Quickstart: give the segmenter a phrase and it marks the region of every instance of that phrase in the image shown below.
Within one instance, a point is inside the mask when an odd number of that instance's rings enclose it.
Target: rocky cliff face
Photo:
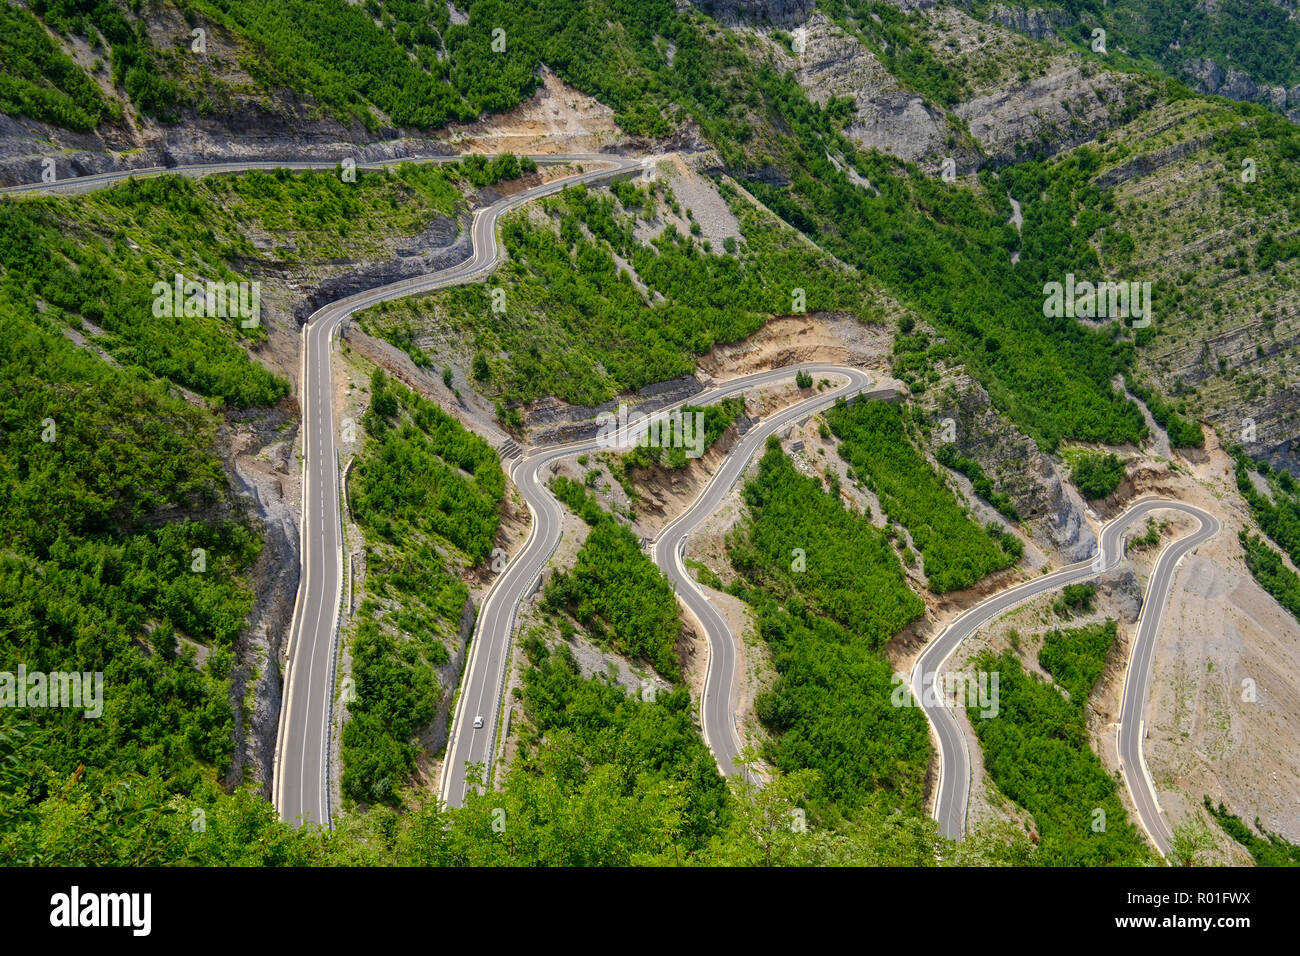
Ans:
[[[1111,569],[1097,578],[1098,590],[1104,602],[1123,623],[1131,625],[1137,622],[1141,609],[1143,590],[1136,573],[1131,563],[1126,562]]]
[[[940,385],[915,398],[916,403],[937,431],[942,432],[947,418],[952,420],[954,443],[963,455],[978,462],[997,490],[1009,494],[1023,522],[1037,538],[1041,535],[1049,546],[1058,551],[1063,560],[1071,562],[1087,558],[1095,552],[1096,538],[1084,519],[1084,505],[1075,488],[1063,481],[1052,459],[1038,449],[1033,440],[1021,434],[994,409],[985,390],[962,371],[948,373]]]
[[[991,7],[988,13],[988,22],[998,24],[1004,28],[1022,33],[1036,40],[1057,36],[1058,29],[1069,25],[1073,21],[1064,11],[1055,9],[1032,9],[995,3]]]
[[[448,268],[463,262],[472,255],[472,241],[469,229],[446,217],[438,216],[417,236],[405,241],[397,250],[395,258],[379,262],[355,264],[348,272],[326,279],[299,301],[295,313],[297,320],[303,323],[317,309],[326,304],[359,292]]]
[[[972,99],[957,106],[954,112],[968,124],[971,133],[985,151],[997,161],[1009,162],[1027,158],[1039,153],[1051,155],[1090,141],[1115,124],[1116,118],[1133,92],[1134,84],[1118,74],[1093,69],[1080,63],[1061,62],[1044,75]]]
[[[942,111],[928,104],[919,93],[902,88],[870,49],[818,12],[805,21],[801,47],[792,53],[772,39],[765,46],[765,53],[772,65],[783,72],[792,71],[811,100],[823,106],[831,97],[851,97],[855,105],[855,115],[843,132],[865,149],[876,149],[910,161],[931,160],[951,152],[944,144],[957,134]],[[957,159],[964,166],[974,161],[974,154]]]
[[[1300,122],[1300,83],[1288,89],[1284,86],[1257,83],[1250,75],[1238,69],[1223,67],[1212,59],[1200,58],[1188,62],[1183,68],[1191,84],[1197,91],[1241,101],[1260,103],[1278,112],[1284,113],[1294,121]]]
[[[188,117],[185,122],[166,126],[142,120],[138,131],[109,126],[92,134],[80,134],[52,127],[21,117],[0,116],[0,186],[40,182],[43,159],[54,157],[58,179],[116,170],[268,159],[337,161],[348,157],[359,163],[400,158],[449,154],[453,151],[444,143],[412,132],[390,129],[372,134],[359,124],[346,127],[331,119],[309,116],[305,110],[268,114],[258,108],[248,106],[217,118]]]
[[[527,410],[524,421],[532,444],[551,444],[590,439],[597,435],[600,427],[596,417],[604,413],[618,414],[620,405],[627,404],[629,420],[652,413],[668,405],[688,399],[702,390],[704,386],[696,376],[685,376],[647,386],[630,396],[622,396],[598,406],[591,407],[570,405],[553,398],[540,401]]]
[[[447,745],[454,698],[465,666],[470,639],[472,634],[477,612],[473,600],[467,599],[457,624],[456,634],[451,641],[449,662],[436,670],[437,679],[440,692],[433,724],[422,733],[419,739],[422,748],[431,754],[436,754]]]
[[[815,10],[815,0],[692,0],[693,4],[707,14],[724,23],[757,22],[780,24],[791,24],[805,19]]]
[[[235,752],[227,782],[231,786],[255,782],[269,800],[282,695],[280,662],[285,655],[300,574],[300,482],[294,447],[298,409],[291,399],[272,411],[231,412],[220,447],[227,470],[251,518],[261,525],[264,546],[253,574],[255,604],[236,646],[237,665],[232,680],[231,701],[235,714]]]

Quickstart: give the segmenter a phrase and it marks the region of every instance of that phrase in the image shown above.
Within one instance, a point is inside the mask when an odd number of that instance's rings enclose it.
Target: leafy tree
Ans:
[[[1114,453],[1105,453],[1084,451],[1078,454],[1071,468],[1071,478],[1086,499],[1093,500],[1104,498],[1113,493],[1126,476],[1123,464]]]
[[[901,409],[883,401],[837,403],[827,417],[832,431],[840,441],[838,454],[852,465],[855,473],[876,495],[887,518],[900,522],[909,532],[914,546],[921,552],[929,589],[936,593],[968,588],[990,572],[1011,566],[1019,560],[1021,549],[1019,540],[994,526],[989,533],[974,521],[907,436]]]
[[[598,643],[608,643],[616,652],[648,661],[662,675],[673,680],[680,678],[680,666],[675,655],[682,624],[672,586],[643,552],[636,536],[601,507],[577,483],[556,479],[556,494],[592,525],[572,570],[554,574],[544,590],[546,603],[554,610],[568,609]]]

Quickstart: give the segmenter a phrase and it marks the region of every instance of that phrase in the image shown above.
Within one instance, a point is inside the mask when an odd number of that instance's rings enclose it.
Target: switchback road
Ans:
[[[490,274],[505,253],[495,234],[500,216],[528,202],[578,183],[593,183],[642,169],[642,161],[602,154],[596,155],[533,155],[539,165],[586,163],[602,167],[522,191],[474,212],[471,227],[472,253],[469,259],[451,268],[367,290],[328,304],[311,315],[304,326],[300,386],[303,468],[301,544],[302,571],[293,615],[274,769],[274,802],[283,820],[330,824],[329,777],[330,723],[333,703],[337,632],[343,577],[339,469],[332,385],[332,347],[341,322],[354,312],[387,300],[474,281]],[[269,160],[121,170],[0,189],[0,194],[82,193],[131,179],[170,174],[195,177],[273,169],[330,170],[337,168],[335,160]],[[464,158],[457,155],[434,155],[356,164],[358,169],[370,169],[407,162],[449,163]]]
[[[536,591],[543,570],[560,541],[563,509],[547,486],[548,466],[561,458],[610,448],[607,440],[595,439],[539,449],[518,460],[510,473],[532,513],[532,527],[524,548],[510,561],[487,595],[479,614],[469,660],[453,722],[439,795],[450,806],[462,805],[469,787],[486,785],[498,744],[497,731],[511,636],[519,602]],[[753,374],[714,386],[694,396],[654,412],[655,416],[668,414],[686,404],[707,405],[750,389],[793,379],[800,369],[819,377],[834,376],[845,380],[754,425],[732,450],[691,507],[662,531],[651,548],[651,555],[675,587],[678,596],[696,616],[704,630],[710,652],[701,722],[705,739],[724,773],[731,773],[739,747],[730,705],[735,673],[736,637],[681,564],[681,547],[686,536],[715,510],[754,453],[761,449],[767,437],[791,423],[832,405],[837,399],[860,394],[870,383],[870,378],[858,369],[822,364],[808,364]],[[631,441],[644,434],[644,423],[629,429]],[[477,717],[483,717],[483,727],[473,727]],[[475,775],[466,774],[469,766],[477,767]]]
[[[957,646],[986,623],[1017,604],[1043,593],[1085,580],[1116,566],[1123,557],[1123,534],[1135,522],[1160,509],[1180,510],[1197,518],[1201,524],[1195,532],[1168,545],[1159,556],[1152,573],[1133,644],[1123,694],[1118,744],[1125,779],[1137,807],[1140,822],[1162,853],[1168,850],[1168,827],[1160,813],[1153,786],[1141,757],[1142,714],[1158,635],[1177,563],[1186,553],[1221,530],[1218,520],[1203,510],[1171,500],[1146,497],[1103,526],[1097,556],[1001,591],[961,614],[925,647],[913,666],[910,683],[913,694],[932,724],[938,748],[939,774],[933,810],[943,835],[958,840],[964,833],[972,767],[965,734],[944,699],[940,674]]]

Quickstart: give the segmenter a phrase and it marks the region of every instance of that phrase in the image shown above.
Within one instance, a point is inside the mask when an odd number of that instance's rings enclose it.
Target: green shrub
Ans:
[[[1112,453],[1105,453],[1085,451],[1078,455],[1071,469],[1071,477],[1082,495],[1089,500],[1096,500],[1104,498],[1114,492],[1126,476],[1125,468],[1117,456]]]

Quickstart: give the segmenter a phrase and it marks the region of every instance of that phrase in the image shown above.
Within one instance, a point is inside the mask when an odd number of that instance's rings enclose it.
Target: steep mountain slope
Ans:
[[[1143,0],[1056,9],[855,0],[551,0],[537,3],[196,0],[34,0],[4,6],[0,27],[0,182],[234,157],[386,158],[529,137],[555,152],[578,140],[663,156],[652,181],[570,192],[513,216],[501,230],[511,260],[491,282],[392,304],[358,316],[357,349],[411,375],[373,426],[377,458],[362,465],[358,514],[376,589],[355,643],[366,681],[351,732],[349,796],[362,803],[419,803],[416,739],[449,697],[472,608],[464,580],[485,558],[509,496],[486,443],[463,435],[476,481],[449,455],[421,456],[440,418],[420,402],[471,392],[454,410],[464,424],[548,440],[572,435],[621,398],[691,394],[700,357],[799,313],[861,323],[883,342],[913,418],[956,514],[1002,513],[990,540],[1031,544],[1024,573],[1091,553],[1093,512],[1191,476],[1226,492],[1214,438],[1298,474],[1300,137],[1292,121],[1294,11],[1265,1],[1175,6],[1188,23],[1172,34]],[[135,706],[117,699],[101,732],[58,721],[21,789],[21,852],[71,855],[83,834],[59,814],[137,774],[165,856],[227,860],[170,828],[161,806],[178,794],[274,836],[272,861],[342,859],[498,862],[485,802],[471,803],[455,836],[422,841],[444,822],[434,807],[414,813],[388,856],[367,847],[369,815],[325,849],[284,834],[258,805],[222,793],[243,779],[265,785],[278,700],[278,646],[296,575],[293,466],[298,322],[319,302],[466,255],[465,216],[510,169],[476,162],[448,171],[411,166],[345,183],[332,174],[157,179],[75,199],[0,199],[0,313],[10,328],[3,357],[3,653],[51,669],[82,657],[134,691]],[[527,725],[507,787],[511,808],[575,803],[592,820],[608,800],[623,861],[751,858],[746,816],[766,798],[742,787],[728,794],[702,754],[680,689],[661,712],[578,675],[563,651],[527,643]],[[148,291],[181,270],[220,280],[255,277],[267,287],[262,325],[153,312]],[[880,833],[889,806],[864,799],[850,822],[798,768],[772,805],[815,804],[832,843],[796,860],[867,859],[857,833]],[[1151,283],[1149,322],[1048,313],[1046,288],[1068,279]],[[566,715],[564,701],[582,702],[614,736],[672,732],[675,750],[634,786],[627,760]],[[1124,457],[1116,483],[1088,505],[1066,479],[1081,446]],[[943,854],[910,783],[907,839],[884,843],[903,861]],[[432,469],[447,492],[435,528],[402,511]],[[556,862],[541,849],[556,822],[539,814],[517,860]],[[382,688],[428,681],[437,669],[439,702]],[[1235,104],[1191,93],[1183,82],[1270,106]],[[912,524],[884,516],[902,559]],[[68,792],[54,793],[45,773],[72,775],[89,766]],[[988,850],[999,859],[1030,853],[1021,837]],[[953,581],[975,587],[1006,554]],[[688,809],[645,786],[682,786]],[[564,862],[600,862],[597,839]],[[922,777],[923,754],[911,753],[907,780]],[[689,840],[672,837],[682,813],[691,820]],[[1107,50],[1091,46],[1093,25],[1107,30]],[[580,132],[559,113],[597,118]],[[186,574],[198,549],[211,570]],[[633,834],[639,811],[654,829]]]
[[[1200,92],[1260,104],[1294,119],[1300,118],[1300,11],[1286,0],[1172,0],[1118,0],[1108,3],[1095,0],[1069,0],[1061,4],[1027,4],[977,3],[973,9],[982,16],[1038,38],[1058,36],[1087,46],[1093,41],[1095,29],[1105,30],[1105,44],[1112,50],[1148,60]]]

